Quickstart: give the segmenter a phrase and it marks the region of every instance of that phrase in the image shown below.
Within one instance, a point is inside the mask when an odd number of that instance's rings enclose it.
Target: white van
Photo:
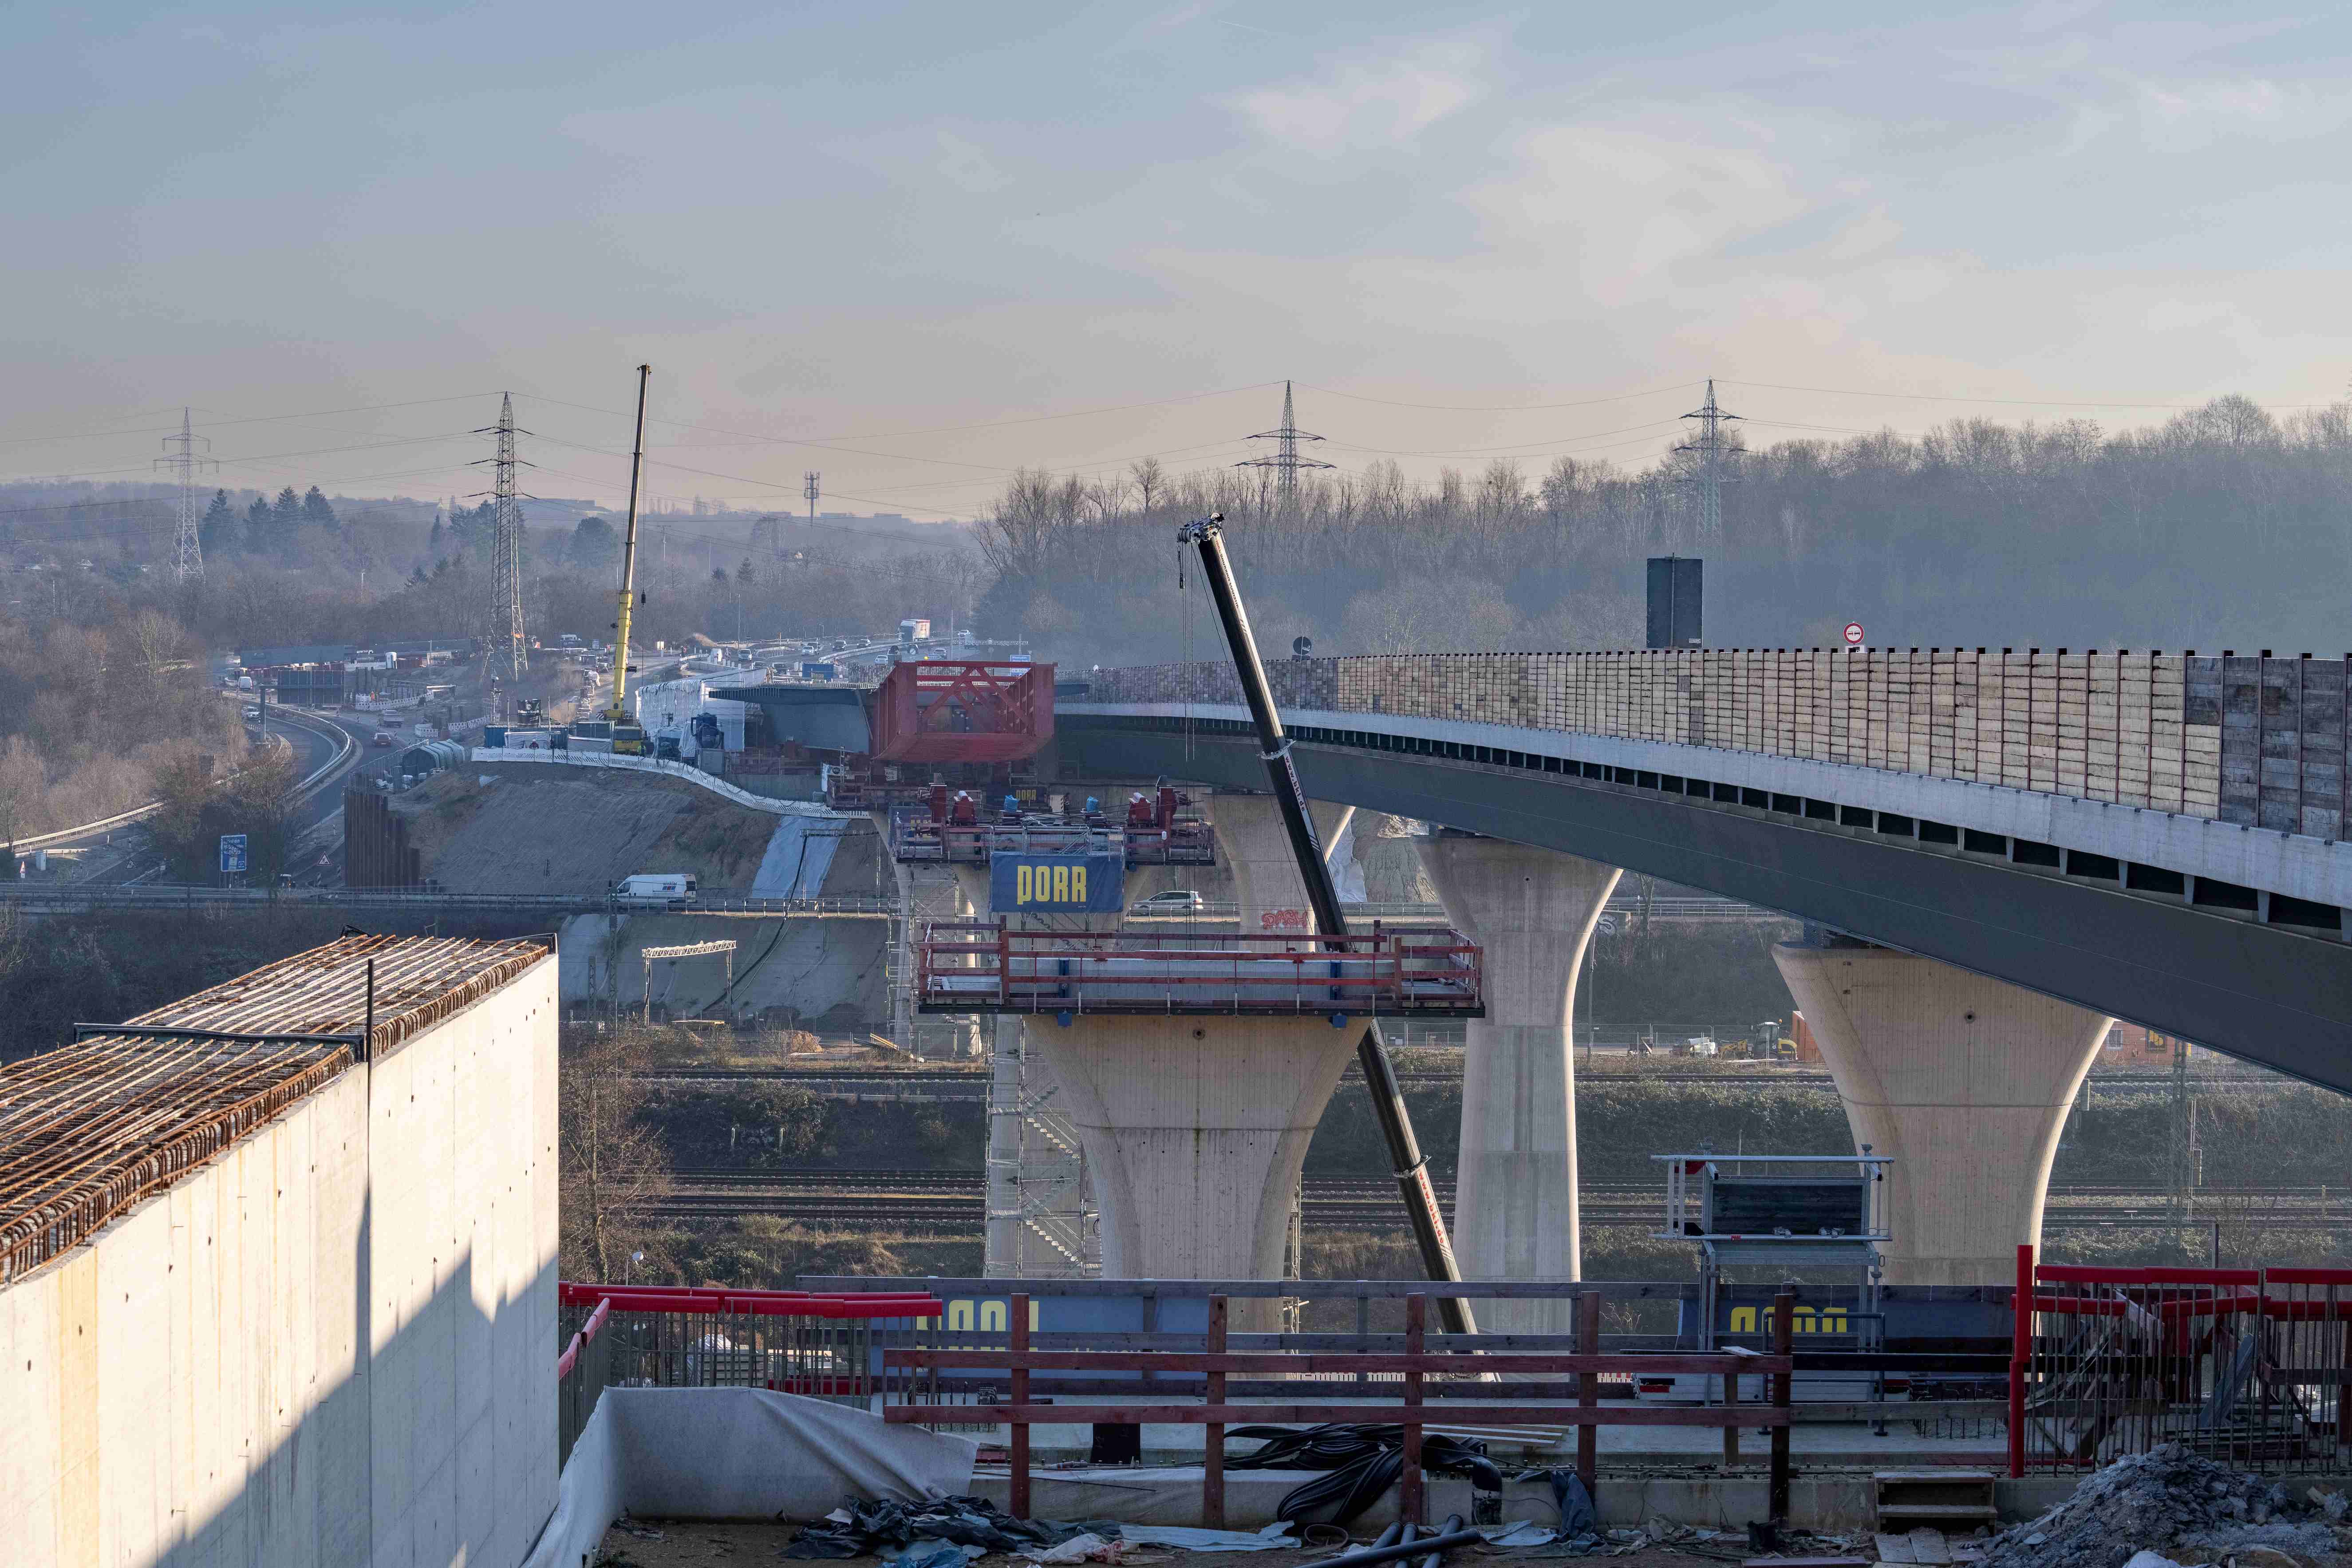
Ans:
[[[694,900],[698,890],[698,878],[690,873],[655,873],[631,875],[615,886],[614,895],[616,901],[638,907],[681,907]]]

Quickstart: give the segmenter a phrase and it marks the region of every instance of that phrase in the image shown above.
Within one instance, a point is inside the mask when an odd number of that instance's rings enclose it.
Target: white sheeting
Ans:
[[[614,1388],[605,1391],[562,1472],[556,1510],[522,1568],[573,1568],[594,1549],[610,1522],[624,1511],[645,1517],[815,1520],[850,1499],[918,1500],[933,1495],[969,1493],[977,1446],[969,1439],[884,1422],[873,1415],[808,1398],[751,1388]]]
[[[828,826],[811,833],[811,818],[788,816],[780,820],[767,846],[751,889],[755,896],[776,898],[817,898],[840,841],[839,829]]]

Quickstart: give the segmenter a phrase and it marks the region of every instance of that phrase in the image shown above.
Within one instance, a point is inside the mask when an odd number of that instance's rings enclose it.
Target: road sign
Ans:
[[[244,873],[247,868],[247,836],[243,834],[220,835],[218,850],[219,868],[223,874]]]
[[[1860,622],[1849,622],[1844,626],[1843,634],[1844,642],[1850,646],[1859,646],[1864,641],[1864,628]]]

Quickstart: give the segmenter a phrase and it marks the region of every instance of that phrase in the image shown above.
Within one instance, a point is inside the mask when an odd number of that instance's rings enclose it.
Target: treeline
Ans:
[[[109,816],[152,801],[158,772],[175,767],[184,774],[224,773],[242,763],[247,749],[237,706],[210,689],[201,645],[180,621],[156,607],[124,605],[96,621],[61,616],[39,619],[0,614],[0,841],[10,841]]]
[[[1724,471],[1718,525],[1706,523],[1701,475],[1685,453],[1637,471],[1563,457],[1537,477],[1508,458],[1419,485],[1389,462],[1352,474],[1303,476],[1296,508],[1284,511],[1258,469],[1168,477],[1148,463],[1098,484],[1025,471],[1013,480],[980,531],[993,577],[982,605],[984,627],[1024,630],[1072,662],[1150,662],[1221,653],[1216,626],[1192,574],[1192,603],[1180,599],[1173,531],[1183,520],[1222,510],[1262,646],[1277,652],[1306,634],[1319,654],[1639,646],[1645,557],[1676,552],[1706,559],[1706,641],[1712,646],[1820,647],[1858,619],[1874,645],[2274,647],[2338,654],[2352,563],[2340,540],[2352,503],[2352,405],[2279,417],[2231,395],[2147,429],[2109,434],[2087,420],[2045,425],[1961,420],[1914,439],[1888,433],[1740,450]]]

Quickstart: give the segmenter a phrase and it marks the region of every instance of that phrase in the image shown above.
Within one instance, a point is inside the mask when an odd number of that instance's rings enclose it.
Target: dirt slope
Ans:
[[[426,878],[459,891],[598,892],[632,873],[690,871],[709,889],[749,889],[778,820],[773,815],[734,804],[685,780],[611,771],[509,767],[482,785],[478,769],[452,770],[391,798],[393,809],[409,818],[411,843],[422,848]]]

